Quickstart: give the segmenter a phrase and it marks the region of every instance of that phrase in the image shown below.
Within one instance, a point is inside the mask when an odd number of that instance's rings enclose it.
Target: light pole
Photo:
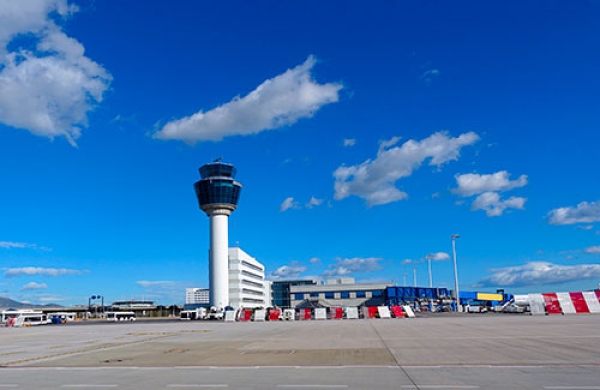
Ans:
[[[404,273],[403,276],[403,286],[406,286],[407,281],[406,283],[406,281],[407,273]]]
[[[429,283],[429,287],[431,288],[433,287],[432,278],[432,267],[431,263],[432,255],[430,254],[431,255],[427,255],[428,265]]]
[[[456,294],[455,301],[455,311],[461,311],[460,308],[460,301],[459,288],[457,268],[456,251],[456,249],[455,240],[461,237],[457,234],[455,234],[451,236],[452,249],[453,255],[454,274],[455,284],[455,296]]]
[[[433,256],[434,255],[431,254],[427,255],[428,264],[429,284],[430,289],[434,288],[433,287],[432,278],[432,268],[431,261]],[[428,305],[430,313],[433,309],[433,299],[431,298],[430,297]],[[431,294],[433,294],[433,291],[431,291]]]
[[[413,271],[414,287],[417,287],[417,266],[414,266]]]

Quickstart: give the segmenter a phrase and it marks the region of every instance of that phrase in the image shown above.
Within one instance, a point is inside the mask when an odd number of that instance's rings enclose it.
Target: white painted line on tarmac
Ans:
[[[322,389],[329,388],[347,388],[350,386],[346,385],[333,385],[313,384],[308,384],[304,385],[300,384],[295,385],[293,384],[288,385],[282,384],[284,385],[277,385],[278,388],[320,388],[318,389],[324,388]]]
[[[167,387],[170,388],[226,388],[230,386],[227,384],[168,384]]]
[[[61,385],[61,388],[115,388],[120,386],[116,384],[64,384],[66,385]]]
[[[544,386],[544,389],[551,390],[600,390],[600,386]]]
[[[479,389],[480,387],[481,386],[471,385],[402,385],[401,388],[404,389]]]
[[[20,386],[17,384],[0,384],[0,388],[16,388]]]

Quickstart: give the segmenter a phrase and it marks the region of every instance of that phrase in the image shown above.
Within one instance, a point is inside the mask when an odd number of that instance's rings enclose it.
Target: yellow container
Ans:
[[[501,301],[503,300],[503,296],[502,294],[484,293],[477,293],[477,300],[492,301]]]

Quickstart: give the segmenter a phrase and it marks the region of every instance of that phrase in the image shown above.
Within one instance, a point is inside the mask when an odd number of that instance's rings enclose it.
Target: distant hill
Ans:
[[[13,309],[32,308],[55,307],[62,307],[62,305],[52,303],[43,305],[38,305],[30,304],[19,302],[8,298],[0,297],[0,309],[15,308]]]
[[[0,308],[15,308],[15,309],[32,307],[32,305],[27,304],[10,299],[2,297],[0,297]]]

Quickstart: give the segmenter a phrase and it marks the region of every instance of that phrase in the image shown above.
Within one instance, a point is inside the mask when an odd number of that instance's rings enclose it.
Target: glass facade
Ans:
[[[316,282],[312,280],[291,280],[289,281],[274,281],[271,286],[272,295],[273,301],[273,305],[277,307],[286,308],[291,308],[291,298],[290,287],[294,285],[316,285]],[[299,299],[304,299],[304,294],[297,294],[303,296]]]
[[[205,179],[196,182],[194,186],[200,206],[211,204],[228,204],[237,205],[241,190],[241,185],[232,179],[222,178],[211,178]]]
[[[216,162],[206,164],[199,168],[199,170],[202,180],[210,177],[225,177],[234,178],[236,173],[236,169],[232,164],[224,163],[219,160],[215,161]]]
[[[225,204],[237,206],[241,190],[241,184],[233,179],[237,171],[234,166],[217,160],[217,161],[204,165],[198,169],[201,176],[201,180],[195,183],[194,186],[200,207],[212,204]]]

